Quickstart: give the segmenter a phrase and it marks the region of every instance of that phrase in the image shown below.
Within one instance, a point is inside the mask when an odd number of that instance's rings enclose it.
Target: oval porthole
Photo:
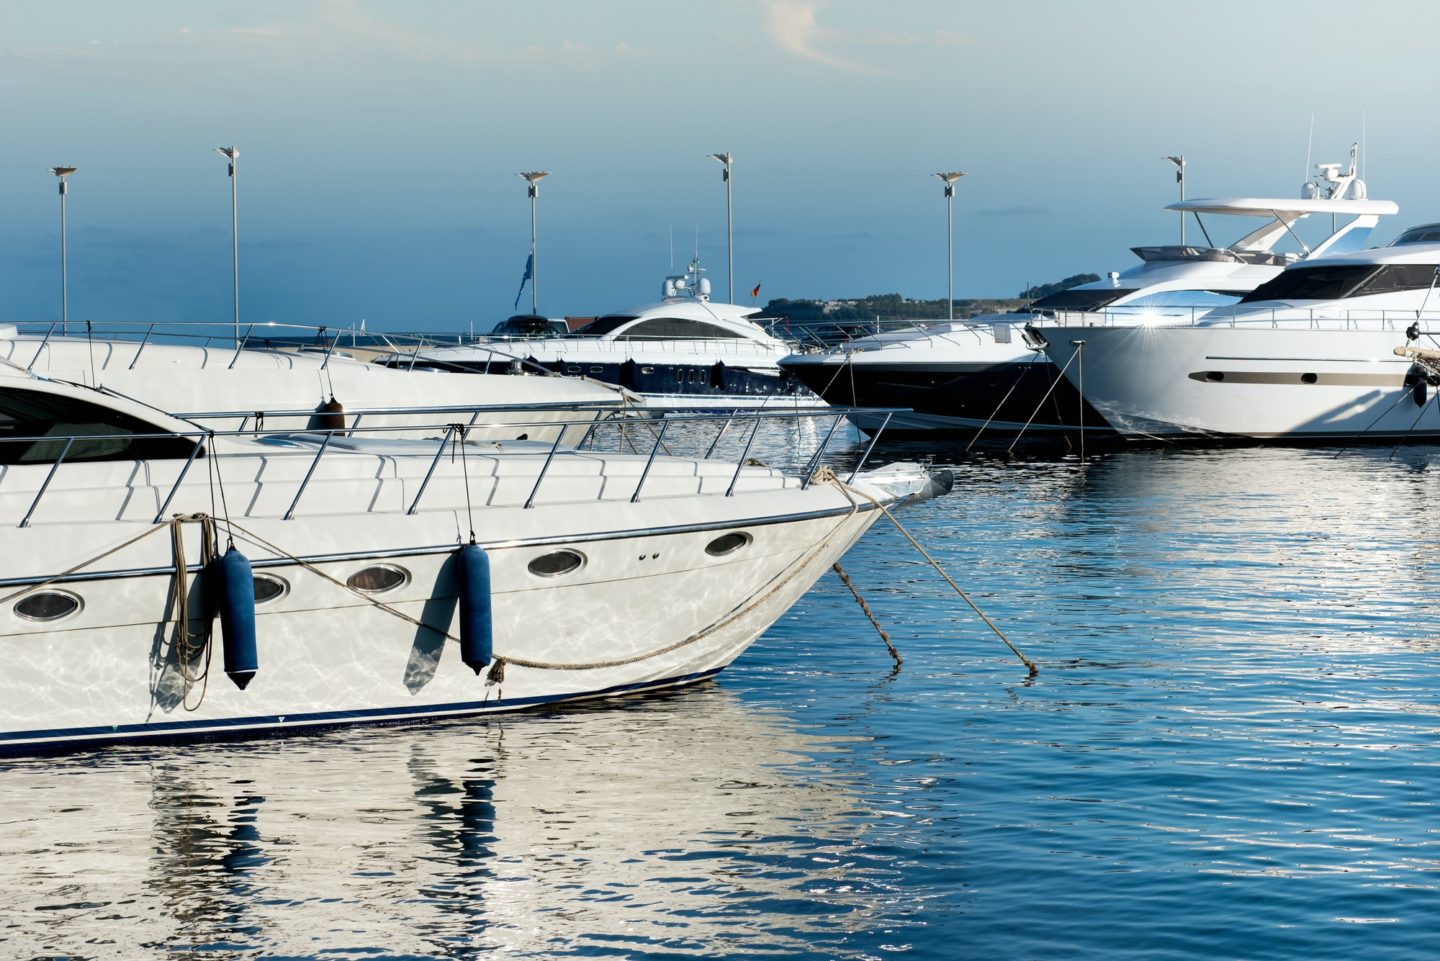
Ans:
[[[528,565],[528,570],[535,575],[545,577],[554,577],[574,572],[583,566],[585,558],[577,552],[569,550],[559,550],[542,555],[531,560]]]
[[[34,621],[54,621],[75,613],[82,609],[84,603],[79,596],[67,592],[51,590],[33,593],[17,602],[14,607],[14,611],[19,617]]]
[[[286,595],[289,590],[288,582],[276,576],[257,572],[253,577],[253,590],[255,603],[261,604],[278,599]]]
[[[1208,371],[1205,376],[1208,381],[1215,382],[1219,382],[1223,381],[1225,376],[1223,371]]]
[[[717,537],[708,544],[705,549],[707,554],[718,557],[733,554],[752,542],[752,536],[744,532],[730,532]]]
[[[1308,372],[1301,375],[1301,382],[1307,384],[1315,384],[1318,380],[1318,375],[1312,372]]]
[[[353,590],[368,594],[379,593],[393,590],[403,586],[409,582],[410,578],[409,572],[401,567],[385,564],[378,564],[363,569],[350,576],[345,583]]]

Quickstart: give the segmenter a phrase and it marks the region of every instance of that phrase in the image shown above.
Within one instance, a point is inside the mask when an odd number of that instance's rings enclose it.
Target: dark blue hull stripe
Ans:
[[[213,735],[237,735],[367,723],[393,723],[401,721],[514,711],[549,704],[606,697],[694,683],[719,674],[721,667],[702,672],[572,694],[457,702],[420,706],[393,707],[202,720],[36,730],[0,733],[0,754],[9,755],[89,748],[110,744],[157,740],[171,741]]]

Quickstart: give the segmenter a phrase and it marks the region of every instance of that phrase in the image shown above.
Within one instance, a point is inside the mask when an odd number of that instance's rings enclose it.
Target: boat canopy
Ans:
[[[1379,200],[1330,199],[1316,198],[1199,198],[1168,204],[1165,209],[1174,211],[1228,215],[1281,217],[1287,219],[1295,219],[1313,213],[1329,213],[1343,215],[1392,215],[1399,212],[1395,202]]]

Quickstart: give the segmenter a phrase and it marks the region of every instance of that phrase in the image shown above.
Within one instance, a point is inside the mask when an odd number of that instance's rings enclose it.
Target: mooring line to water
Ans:
[[[846,486],[849,490],[853,490],[879,508],[882,512],[934,569],[1017,657],[1025,664],[1031,677],[1038,675],[1038,666],[1021,652],[1006,636],[1000,629],[974,602],[970,597],[916,539],[899,521],[885,505],[861,489]]]
[[[882,627],[866,602],[860,594],[838,561],[832,563],[832,568],[855,599],[860,608],[877,632],[895,663],[897,671],[903,663],[903,659],[893,644],[888,634]]]

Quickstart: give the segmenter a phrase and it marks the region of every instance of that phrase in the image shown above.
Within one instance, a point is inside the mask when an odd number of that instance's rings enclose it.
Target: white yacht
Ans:
[[[715,675],[783,613],[879,516],[879,506],[932,487],[919,467],[840,478],[825,470],[800,478],[767,467],[661,455],[662,428],[647,453],[613,454],[528,441],[474,442],[455,426],[425,441],[338,431],[266,436],[203,431],[139,403],[0,365],[0,660],[0,751],[23,753],[89,744],[465,715],[679,686]]]
[[[1380,440],[1440,437],[1440,422],[1431,375],[1397,347],[1435,348],[1440,330],[1440,224],[1407,229],[1389,246],[1300,262],[1252,292],[1234,307],[1214,310],[1192,325],[1109,327],[1042,331],[1051,358],[1074,384],[1083,376],[1085,397],[1117,431],[1129,438],[1225,437],[1264,440]]]
[[[565,336],[515,342],[510,340],[391,354],[380,361],[390,366],[490,373],[519,373],[537,369],[616,384],[641,396],[650,408],[679,410],[822,405],[819,399],[778,365],[795,347],[757,323],[763,313],[757,308],[711,301],[711,284],[697,261],[692,261],[685,274],[665,278],[661,302],[603,316]]]
[[[58,334],[53,325],[0,325],[0,363],[55,379],[104,389],[170,413],[225,429],[250,428],[276,430],[316,427],[399,426],[436,422],[439,408],[452,407],[454,420],[487,423],[479,438],[552,440],[559,421],[568,419],[586,425],[601,411],[627,409],[643,403],[632,394],[590,379],[546,376],[480,377],[433,371],[410,372],[357,361],[336,349],[337,336],[325,340],[323,349],[300,350],[265,348],[263,340],[245,341],[240,348],[206,339],[188,325],[149,325],[141,332],[132,327],[101,328],[98,335]]]
[[[780,364],[830,403],[840,406],[910,408],[889,420],[889,432],[941,430],[1009,434],[1026,431],[1044,435],[1106,428],[1105,422],[1024,334],[1028,324],[1187,323],[1216,306],[1232,304],[1297,260],[1362,246],[1382,215],[1397,213],[1394,202],[1367,200],[1353,151],[1349,168],[1324,163],[1298,199],[1248,198],[1186,200],[1164,208],[1193,216],[1206,243],[1131,248],[1141,261],[1131,268],[1036,301],[1025,311],[932,325],[919,330],[872,335],[822,351],[792,355]],[[1213,246],[1204,216],[1264,219],[1228,246]],[[1303,245],[1293,228],[1301,219],[1329,214],[1332,219],[1329,233],[1313,247]],[[853,418],[863,430],[881,427],[886,417],[858,411]],[[1276,248],[1290,237],[1301,249],[1282,253]]]

